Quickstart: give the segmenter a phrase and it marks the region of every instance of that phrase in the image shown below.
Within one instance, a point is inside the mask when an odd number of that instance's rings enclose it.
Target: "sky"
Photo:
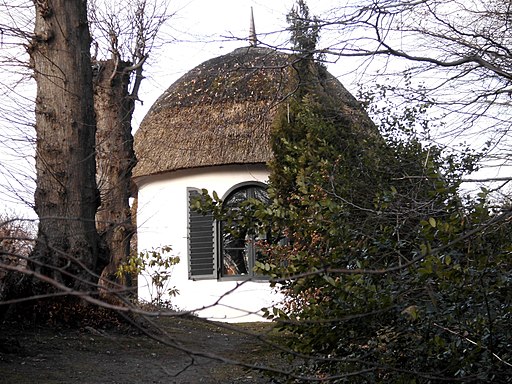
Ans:
[[[143,103],[137,103],[134,116],[133,125],[135,131],[145,115],[157,98],[175,81],[184,74],[206,60],[228,53],[239,47],[247,46],[249,31],[251,6],[253,11],[257,36],[263,45],[285,47],[288,39],[286,16],[296,0],[170,0],[169,11],[173,15],[160,33],[158,43],[151,52],[145,67],[145,76],[138,96]],[[334,63],[327,63],[328,70],[342,82],[348,90],[354,93],[357,89],[355,83],[357,79],[353,71],[360,63],[344,58]],[[34,214],[20,198],[11,194],[0,198],[0,212],[10,209],[23,216],[34,218]],[[329,14],[329,10],[352,0],[309,0],[308,4],[311,15],[322,15]],[[11,169],[15,169],[27,176],[30,172],[30,162],[25,161],[32,155],[26,146],[21,145],[15,154],[24,158],[25,162],[17,162]],[[1,186],[9,183],[12,177],[2,170],[2,164],[14,164],[14,160],[6,157],[0,144],[0,196],[5,190]],[[30,181],[26,179],[21,181],[21,186],[30,186]],[[0,130],[0,141],[7,140]],[[30,193],[24,197],[30,199]],[[12,0],[22,2],[27,0]]]
[[[144,78],[138,97],[143,103],[137,103],[132,124],[135,131],[154,102],[173,82],[190,70],[207,60],[230,52],[237,48],[247,46],[249,33],[251,8],[254,16],[256,32],[259,40],[263,45],[285,47],[289,38],[286,17],[296,0],[169,0],[169,12],[172,16],[159,34],[159,38],[145,65]],[[17,196],[12,190],[28,190],[33,187],[33,175],[30,146],[20,143],[27,132],[16,131],[14,135],[18,138],[15,151],[11,151],[12,144],[9,139],[14,133],[4,134],[0,129],[0,154],[0,212],[8,211],[24,217],[35,218],[35,214],[28,206],[32,197],[30,192]],[[308,2],[311,15],[318,15],[335,6],[341,1],[329,0],[317,0]],[[344,62],[328,66],[329,70],[337,77],[346,72],[347,67]],[[32,82],[23,90],[32,100],[36,91]],[[340,78],[350,91],[348,80]],[[31,5],[24,0],[12,0],[17,2]],[[16,183],[15,178],[20,179],[20,183]],[[6,41],[2,36],[2,44]],[[15,116],[20,119],[27,117]]]
[[[249,36],[250,15],[252,6],[258,36],[261,40],[270,45],[285,41],[288,35],[284,30],[286,26],[286,16],[295,0],[215,0],[170,0],[169,11],[172,15],[167,24],[160,32],[158,43],[153,49],[145,66],[145,78],[142,83],[139,97],[143,103],[137,103],[133,121],[134,131],[138,127],[144,116],[155,101],[174,81],[196,66],[209,59],[230,52],[239,47],[247,46],[248,42],[244,39]],[[25,191],[33,188],[32,151],[29,146],[22,143],[29,127],[22,124],[21,129],[5,132],[0,131],[0,213],[7,211],[13,214],[28,218],[35,218],[35,214],[28,206],[33,194]],[[19,122],[28,119],[17,112],[13,113],[5,109],[6,101],[10,96],[2,93],[3,115],[13,116]],[[29,83],[20,91],[31,100],[35,94],[34,83]],[[15,68],[9,67],[5,72],[5,63],[2,68],[4,75],[0,75],[0,85],[6,84],[7,71],[17,72]],[[8,39],[2,35],[2,49],[8,47]],[[327,5],[332,1],[323,0],[318,2]],[[19,196],[12,190],[22,192]],[[11,122],[2,122],[8,127]],[[5,57],[5,49],[0,57]],[[22,4],[24,0],[15,0]]]
[[[255,20],[256,30],[260,39],[268,38],[270,44],[275,43],[276,39],[282,39],[282,33],[265,34],[281,30],[286,27],[286,14],[293,1],[243,0],[230,1],[224,0],[213,1],[197,0],[178,0],[171,1],[170,10],[176,14],[169,20],[167,27],[162,31],[161,37],[167,41],[163,46],[156,48],[154,52],[150,52],[149,67],[146,71],[146,78],[143,83],[140,97],[144,100],[144,105],[138,105],[134,122],[136,126],[155,100],[176,80],[185,73],[208,59],[228,53],[237,48],[248,45],[246,41],[238,40],[248,36],[249,32],[250,14],[252,5]]]

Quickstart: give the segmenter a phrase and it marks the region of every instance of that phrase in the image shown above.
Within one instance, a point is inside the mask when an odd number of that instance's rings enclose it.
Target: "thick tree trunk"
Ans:
[[[125,69],[131,64],[114,58],[109,60],[94,63],[95,72],[94,81],[94,98],[97,121],[97,132],[96,136],[97,144],[97,180],[101,196],[101,205],[96,216],[98,231],[110,250],[110,261],[101,274],[100,284],[105,294],[120,287],[115,285],[132,285],[128,275],[120,279],[116,274],[122,261],[127,260],[130,254],[130,242],[135,229],[132,223],[131,213],[129,204],[132,170],[136,162],[133,147],[133,137],[131,133],[131,123],[134,106],[134,101],[129,92],[130,73]]]
[[[36,135],[37,139],[35,209],[39,217],[38,240],[33,253],[33,268],[77,290],[94,290],[98,279],[97,274],[102,270],[100,240],[95,225],[95,216],[99,203],[99,195],[96,183],[95,142],[96,123],[93,102],[92,75],[90,53],[90,36],[88,26],[86,0],[36,0],[35,4],[36,14],[34,39],[28,48],[37,84],[36,115]]]

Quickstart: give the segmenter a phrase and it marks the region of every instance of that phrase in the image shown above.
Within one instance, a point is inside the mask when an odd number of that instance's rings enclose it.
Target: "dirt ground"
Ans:
[[[153,326],[146,329],[150,332],[154,332],[162,341],[153,340],[139,331],[123,329],[99,329],[89,326],[78,329],[35,327],[16,330],[11,327],[0,327],[0,384],[50,383],[115,384],[176,383],[280,383],[279,379],[270,377],[260,372],[248,370],[240,366],[226,363],[226,360],[236,360],[244,363],[270,366],[281,365],[279,352],[253,335],[246,332],[254,332],[265,336],[273,332],[269,323],[257,323],[225,326],[192,318],[168,318],[155,321],[163,332],[157,332]],[[167,342],[179,348],[165,345]]]

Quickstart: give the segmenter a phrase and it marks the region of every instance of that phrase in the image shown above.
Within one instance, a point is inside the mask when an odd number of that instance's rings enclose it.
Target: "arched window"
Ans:
[[[189,209],[188,214],[188,245],[189,279],[203,279],[247,277],[254,276],[253,268],[256,260],[262,260],[262,254],[258,249],[258,241],[266,238],[266,234],[249,232],[241,226],[239,221],[235,219],[229,222],[216,222],[212,214],[203,215],[194,210],[191,205],[200,195],[200,190],[195,188],[188,188]],[[269,200],[264,184],[245,183],[236,187],[223,199],[225,208],[236,214],[243,202],[250,198],[254,198],[264,202]]]
[[[258,247],[258,241],[266,239],[266,234],[260,233],[251,233],[247,229],[242,227],[236,219],[236,213],[244,202],[250,198],[257,199],[264,202],[268,202],[268,195],[265,188],[259,185],[245,185],[234,190],[224,199],[224,207],[228,209],[234,215],[235,219],[229,222],[221,222],[219,226],[219,234],[221,277],[234,276],[254,276],[253,270],[256,260],[261,260],[263,256]]]

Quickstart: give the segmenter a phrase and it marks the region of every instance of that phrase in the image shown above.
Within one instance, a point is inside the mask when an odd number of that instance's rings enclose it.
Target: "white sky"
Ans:
[[[137,103],[134,118],[133,125],[136,129],[146,113],[159,96],[176,80],[185,73],[206,60],[228,53],[239,47],[247,46],[249,42],[241,40],[249,35],[250,11],[252,5],[254,14],[257,35],[260,41],[271,46],[284,46],[288,38],[286,15],[296,0],[170,0],[170,11],[175,14],[169,21],[167,27],[163,29],[160,35],[165,44],[154,49],[145,67],[145,77],[139,95],[144,104]],[[17,196],[1,196],[5,189],[1,187],[8,181],[2,171],[1,163],[7,161],[0,145],[0,213],[10,208],[23,216],[35,217],[33,213],[22,203],[14,204]],[[329,71],[339,79],[349,91],[355,92],[354,77],[351,72],[359,64],[344,57],[336,63],[328,64]],[[351,0],[309,0],[308,4],[311,15],[325,15],[332,8],[346,3]],[[6,139],[0,132],[0,140]],[[27,170],[26,163],[21,168]]]
[[[247,41],[242,41],[249,36],[250,15],[252,6],[258,38],[264,45],[281,46],[287,42],[288,38],[286,15],[296,0],[171,0],[169,9],[173,16],[159,35],[164,45],[154,48],[145,67],[145,77],[138,95],[144,104],[137,103],[133,123],[134,130],[138,127],[144,116],[155,101],[174,81],[196,66],[207,60],[230,52],[237,48],[249,45]],[[29,150],[26,144],[22,150],[16,149],[12,155],[7,153],[12,143],[6,143],[10,134],[0,135],[0,140],[4,141],[0,147],[0,212],[11,211],[24,217],[35,218],[34,213],[21,198],[30,199],[31,193],[20,196],[13,195],[12,190],[30,188],[32,183],[26,179],[17,184],[11,184],[16,177],[20,179],[26,176],[30,179],[30,164],[25,161]],[[320,14],[340,2],[332,0],[317,0],[308,2],[311,14]],[[7,174],[14,170],[24,174],[20,176]],[[29,98],[33,98],[35,93],[35,88]],[[23,0],[15,0],[23,4]]]

